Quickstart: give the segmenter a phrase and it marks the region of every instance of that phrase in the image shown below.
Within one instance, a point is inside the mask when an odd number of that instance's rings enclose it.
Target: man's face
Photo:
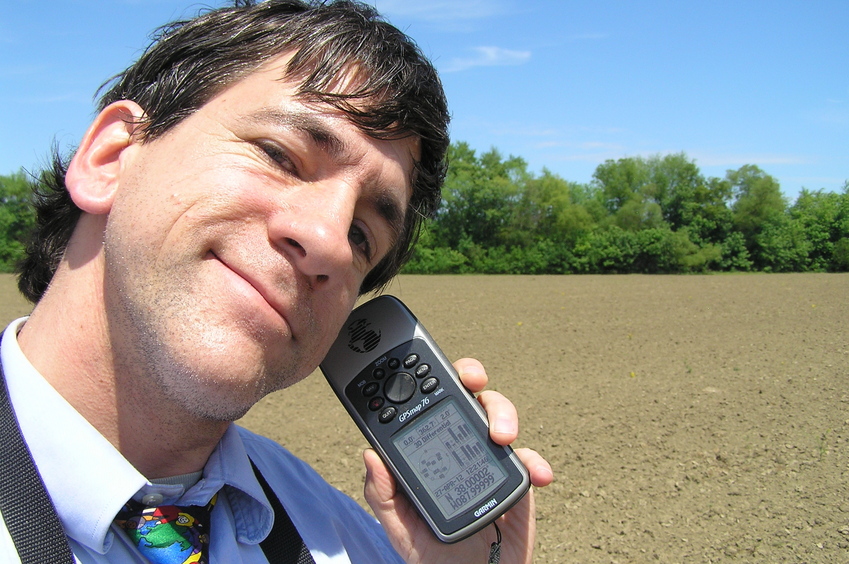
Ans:
[[[394,246],[410,196],[412,169],[419,150],[416,140],[378,141],[365,135],[330,106],[303,103],[291,97],[295,86],[282,80],[285,59],[280,58],[226,90],[160,138],[130,147],[107,225],[105,299],[113,347],[128,354],[117,353],[118,369],[138,374],[196,415],[222,420],[236,419],[264,394],[299,381],[317,367],[350,312],[364,277]]]

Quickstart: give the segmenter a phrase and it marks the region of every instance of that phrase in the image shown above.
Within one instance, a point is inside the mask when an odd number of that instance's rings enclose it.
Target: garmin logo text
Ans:
[[[498,503],[494,497],[488,502],[475,511],[474,516],[479,517],[485,514],[495,507]]]
[[[366,353],[375,349],[380,342],[381,334],[379,330],[376,331],[370,328],[371,323],[364,319],[358,319],[349,324],[347,328],[349,337],[348,347],[353,351],[359,353]]]

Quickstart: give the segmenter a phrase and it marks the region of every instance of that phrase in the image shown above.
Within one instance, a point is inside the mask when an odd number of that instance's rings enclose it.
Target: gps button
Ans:
[[[427,394],[435,390],[439,384],[438,378],[430,377],[423,381],[420,388],[421,392]]]
[[[405,368],[409,369],[416,365],[419,359],[419,355],[412,353],[405,358],[403,362]]]
[[[395,403],[404,403],[412,397],[416,390],[416,382],[412,375],[402,372],[393,374],[386,382],[384,390],[386,398]]]
[[[382,423],[388,423],[393,420],[397,412],[397,408],[390,406],[383,410],[378,416],[378,420]]]

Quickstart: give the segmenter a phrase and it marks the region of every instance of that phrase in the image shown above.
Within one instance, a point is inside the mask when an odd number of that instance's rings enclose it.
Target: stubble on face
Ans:
[[[199,419],[224,422],[239,419],[258,401],[267,394],[295,383],[304,377],[299,370],[305,362],[296,348],[290,348],[284,361],[270,349],[258,350],[264,343],[284,343],[291,336],[255,323],[246,318],[230,318],[229,323],[215,311],[216,304],[198,281],[197,273],[188,268],[176,265],[154,276],[141,262],[125,256],[112,257],[107,250],[107,277],[118,283],[107,293],[110,330],[114,348],[123,352],[115,357],[125,363],[117,372],[126,378],[135,380],[126,388],[136,390],[137,402],[156,404],[163,399]],[[106,248],[126,248],[125,244],[111,236]],[[253,365],[243,361],[258,356],[262,359]],[[239,335],[247,335],[249,339],[238,339]]]
[[[116,369],[135,403],[157,405],[160,399],[198,419],[224,422],[238,419],[266,394],[290,386],[307,376],[321,359],[321,343],[314,337],[323,333],[314,313],[314,298],[280,257],[269,253],[259,224],[227,201],[191,205],[178,217],[188,223],[177,230],[178,237],[158,235],[155,229],[146,232],[147,225],[159,225],[159,208],[137,213],[142,204],[131,196],[151,189],[143,176],[138,187],[129,182],[125,189],[126,200],[118,203],[110,217],[104,243],[106,312],[115,360],[123,364]],[[232,276],[212,254],[211,247],[230,254],[238,252],[245,270],[268,273],[292,300],[291,319],[295,319],[303,338],[293,334],[290,325],[270,322],[245,296],[234,292],[222,273]],[[265,243],[264,249],[249,249],[249,245]]]

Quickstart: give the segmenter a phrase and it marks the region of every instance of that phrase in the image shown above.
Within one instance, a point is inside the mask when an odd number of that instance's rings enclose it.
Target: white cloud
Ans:
[[[524,64],[531,59],[531,51],[522,51],[512,50],[491,46],[473,47],[474,55],[466,58],[459,57],[453,58],[444,65],[439,67],[442,72],[456,72],[466,70],[473,67],[490,66],[512,66]]]
[[[561,162],[590,162],[599,163],[609,160],[640,157],[647,158],[679,153],[682,151],[633,151],[622,145],[615,143],[589,141],[576,143],[560,144],[561,147],[573,150],[553,157],[553,160]],[[767,154],[723,154],[691,152],[684,150],[687,159],[694,160],[699,167],[723,167],[734,168],[749,164],[760,166],[779,165],[794,165],[813,164],[814,160],[807,157],[795,155]],[[556,148],[557,144],[551,143],[545,148]]]
[[[810,177],[788,177],[783,179],[789,182],[797,183],[810,189],[814,190],[818,189],[817,187],[824,185],[835,185],[840,186],[849,179],[838,177],[830,177],[812,176]]]
[[[849,107],[844,106],[840,100],[829,100],[826,106],[817,109],[804,112],[803,116],[809,121],[819,125],[834,126],[844,126],[849,125]]]
[[[571,154],[564,154],[554,158],[555,161],[564,162],[581,162],[594,163],[598,164],[610,159],[616,159],[624,157],[621,153],[601,152],[597,152],[595,153]]]
[[[700,152],[693,152],[685,151],[688,157],[695,160],[698,165],[703,166],[742,166],[747,164],[766,165],[789,165],[812,164],[813,160],[808,157],[797,155],[760,153],[736,154],[723,154]]]
[[[613,151],[621,151],[625,149],[621,145],[616,143],[603,142],[599,141],[587,141],[579,144],[580,149],[593,150],[598,150],[603,149]]]

